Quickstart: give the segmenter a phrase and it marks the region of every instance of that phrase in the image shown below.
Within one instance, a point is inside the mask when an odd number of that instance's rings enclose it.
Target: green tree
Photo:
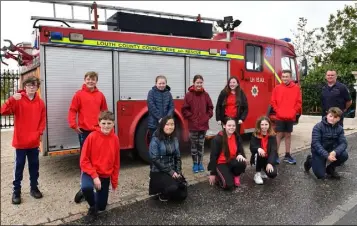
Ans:
[[[312,68],[302,82],[303,96],[303,109],[304,113],[309,113],[320,107],[320,98],[321,86],[325,81],[325,74],[327,70],[332,69],[336,70],[338,74],[338,80],[347,85],[351,93],[354,93],[353,84],[355,81],[354,77],[350,72],[357,70],[357,9],[352,6],[347,5],[341,10],[337,10],[336,14],[331,14],[327,25],[315,31],[316,32],[315,37],[320,49],[316,55]]]
[[[345,5],[344,10],[337,10],[337,14],[330,14],[328,25],[324,28],[325,27],[320,28],[321,34],[321,39],[323,42],[321,46],[323,51],[316,60],[318,64],[319,63],[324,64],[328,63],[345,64],[357,64],[357,9],[349,5]]]

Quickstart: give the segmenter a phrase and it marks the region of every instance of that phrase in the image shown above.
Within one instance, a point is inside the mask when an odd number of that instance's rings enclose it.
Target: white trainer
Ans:
[[[261,178],[263,179],[267,179],[268,178],[267,174],[263,171],[261,173]]]
[[[254,180],[256,184],[260,185],[264,183],[262,177],[261,176],[261,172],[257,172],[254,177]]]

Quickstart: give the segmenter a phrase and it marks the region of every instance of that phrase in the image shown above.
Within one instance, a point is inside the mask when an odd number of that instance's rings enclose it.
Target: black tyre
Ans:
[[[149,152],[149,143],[150,141],[148,139],[148,117],[145,117],[140,121],[136,131],[135,138],[135,146],[137,153],[139,156],[144,162],[148,164],[150,163]]]

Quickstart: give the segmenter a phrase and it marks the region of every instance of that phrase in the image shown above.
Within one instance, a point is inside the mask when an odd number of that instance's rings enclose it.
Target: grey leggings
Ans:
[[[204,146],[206,131],[190,131],[191,150],[192,159],[194,163],[202,163],[203,159],[204,151]]]

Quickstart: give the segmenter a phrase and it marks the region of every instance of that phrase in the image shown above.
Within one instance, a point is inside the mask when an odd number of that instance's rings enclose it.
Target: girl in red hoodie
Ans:
[[[30,178],[30,188],[31,186],[30,195],[37,199],[42,198],[42,193],[38,190],[39,167],[39,152],[40,138],[46,126],[46,111],[44,102],[39,96],[37,92],[40,85],[40,81],[37,77],[29,76],[22,84],[25,90],[20,90],[6,101],[1,108],[1,115],[14,115],[14,131],[12,145],[16,150],[16,154],[14,174],[12,202],[14,204],[21,204],[21,183],[27,155]]]
[[[97,211],[101,211],[105,210],[108,200],[109,186],[110,182],[114,193],[118,185],[119,170],[120,164],[120,150],[119,139],[113,130],[115,118],[114,113],[107,111],[103,111],[99,117],[99,128],[89,134],[83,145],[82,153],[80,159],[80,165],[82,173],[81,178],[81,187],[84,196],[90,207],[87,215],[91,217],[96,215]],[[96,193],[92,190],[96,188]]]
[[[236,131],[236,121],[232,118],[227,118],[223,124],[223,131],[219,132],[216,137],[212,140],[210,160],[208,167],[210,171],[209,181],[212,186],[218,180],[220,186],[224,189],[231,190],[234,186],[238,187],[240,184],[240,175],[245,172],[246,166],[246,160],[241,138]]]
[[[277,142],[275,134],[272,128],[271,122],[269,118],[265,116],[260,117],[256,123],[256,127],[251,138],[250,145],[250,149],[252,154],[251,157],[251,165],[256,164],[256,173],[254,177],[255,184],[263,184],[263,178],[275,178],[277,175],[277,170],[275,164],[278,157],[277,146]]]
[[[191,148],[191,152],[193,163],[193,167],[192,169],[194,173],[202,172],[204,171],[203,162],[204,147],[205,137],[206,133],[209,128],[209,121],[213,114],[213,106],[212,101],[209,95],[203,87],[203,77],[200,75],[195,75],[193,79],[193,85],[188,88],[189,92],[185,95],[184,99],[184,103],[181,110],[184,118],[188,121],[188,125],[190,134]]]

